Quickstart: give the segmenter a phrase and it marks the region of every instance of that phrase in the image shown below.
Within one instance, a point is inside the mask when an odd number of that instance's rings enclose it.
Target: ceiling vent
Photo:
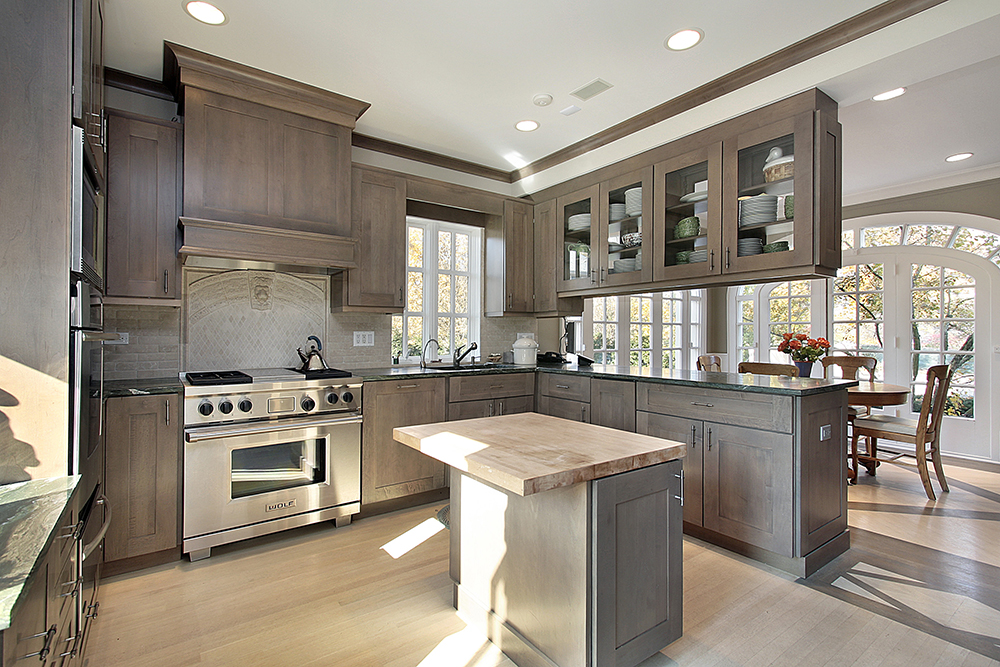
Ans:
[[[599,78],[570,93],[574,96],[582,100],[586,101],[607,90],[614,86],[609,83]]]

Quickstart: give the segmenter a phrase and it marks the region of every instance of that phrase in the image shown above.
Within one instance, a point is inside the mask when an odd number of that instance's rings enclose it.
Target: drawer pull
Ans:
[[[490,385],[490,389],[503,389],[504,387],[504,385],[500,384],[502,385]]]
[[[416,384],[409,384],[407,385],[397,385],[396,389],[405,389],[416,388],[419,386]]]
[[[569,389],[571,388],[567,385],[555,384],[556,388],[561,389]]]
[[[697,402],[691,401],[691,405],[697,406],[708,407],[714,407],[714,404]]]

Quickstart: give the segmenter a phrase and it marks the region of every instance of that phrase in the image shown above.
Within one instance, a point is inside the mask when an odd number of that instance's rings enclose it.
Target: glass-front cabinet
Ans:
[[[560,197],[557,201],[557,211],[562,259],[559,276],[559,291],[585,289],[598,287],[596,263],[599,213],[597,212],[600,190],[599,184],[586,189]]]
[[[650,234],[653,206],[653,169],[651,166],[602,183],[600,187],[600,233],[598,239],[598,281],[601,286],[638,284],[652,280],[652,266],[648,248],[652,247]]]
[[[722,226],[722,142],[717,142],[703,148],[654,165],[655,200],[654,211],[655,245],[653,249],[653,279],[659,281],[718,274],[721,270]]]
[[[813,254],[813,140],[813,112],[807,112],[740,135],[731,142],[726,142],[724,151],[723,272],[728,273],[775,269],[811,263]]]

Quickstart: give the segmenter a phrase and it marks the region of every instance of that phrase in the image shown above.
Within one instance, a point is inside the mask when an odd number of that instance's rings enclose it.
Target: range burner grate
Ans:
[[[304,378],[308,380],[318,379],[339,378],[351,377],[352,373],[349,371],[331,368],[310,370],[302,370],[298,368],[289,368],[292,370],[303,374]]]
[[[185,374],[187,381],[194,386],[226,385],[239,384],[249,384],[253,381],[251,376],[240,371],[208,371],[206,372],[189,372]]]

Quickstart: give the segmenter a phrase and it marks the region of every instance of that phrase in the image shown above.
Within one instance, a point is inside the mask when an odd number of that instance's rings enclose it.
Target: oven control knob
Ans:
[[[345,391],[341,397],[344,403],[350,403],[354,401],[354,397],[353,393],[349,391]]]
[[[327,400],[329,404],[334,405],[339,402],[339,397],[337,393],[331,391],[327,396]]]
[[[312,411],[315,407],[315,401],[311,397],[307,396],[302,398],[301,402],[301,406],[303,410],[307,412]]]
[[[198,408],[198,412],[203,416],[208,416],[212,414],[214,410],[213,405],[209,401],[205,400],[199,404]]]
[[[241,399],[238,404],[238,408],[243,412],[249,412],[252,410],[253,406],[252,402],[248,399]]]
[[[227,415],[233,412],[234,407],[231,401],[227,399],[223,399],[220,403],[218,407],[222,413]]]

